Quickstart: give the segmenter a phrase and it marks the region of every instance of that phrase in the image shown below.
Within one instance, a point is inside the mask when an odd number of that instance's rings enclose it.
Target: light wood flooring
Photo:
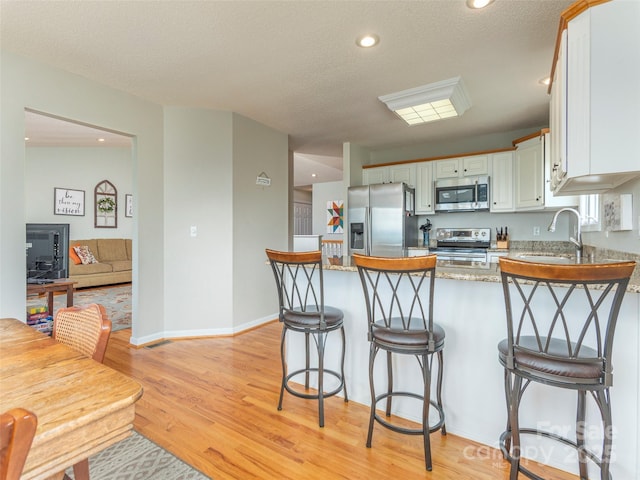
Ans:
[[[317,425],[317,402],[294,397],[286,393],[282,411],[277,410],[281,368],[279,357],[280,324],[274,322],[234,337],[181,340],[172,341],[152,348],[133,348],[127,343],[131,333],[129,329],[112,333],[105,360],[106,364],[138,380],[144,388],[144,394],[136,408],[135,429],[215,480],[232,479],[400,479],[483,480],[508,479],[508,469],[499,452],[449,433],[444,437],[438,432],[431,435],[433,464],[433,472],[425,471],[421,436],[399,435],[380,426],[375,426],[372,449],[365,446],[369,414],[369,407],[353,402],[345,403],[341,397],[332,397],[326,400],[324,429]],[[578,478],[556,470],[539,467],[537,472],[549,479],[564,480]]]

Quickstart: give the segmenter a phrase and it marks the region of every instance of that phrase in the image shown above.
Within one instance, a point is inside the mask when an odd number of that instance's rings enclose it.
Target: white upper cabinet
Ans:
[[[490,155],[491,174],[490,183],[491,200],[490,207],[490,212],[510,212],[514,211],[514,151],[508,151],[506,152],[501,152]]]
[[[416,184],[416,168],[414,163],[408,163],[402,164],[363,169],[363,185],[403,182],[410,186],[415,188]]]
[[[415,214],[434,214],[434,186],[433,169],[434,161],[428,161],[426,162],[421,162],[416,164],[416,201]]]
[[[368,185],[385,183],[389,183],[389,172],[388,167],[377,167],[375,168],[371,168],[363,169],[362,173],[363,181],[363,185]]]
[[[522,142],[517,145],[515,156],[515,206],[516,210],[535,210],[544,208],[544,157],[543,159],[544,148],[543,137],[538,136]]]
[[[545,183],[544,198],[545,209],[557,209],[565,207],[573,207],[578,206],[580,201],[579,196],[575,195],[558,195],[553,192],[552,183],[552,177],[555,171],[551,160],[552,156],[550,151],[553,146],[553,143],[551,139],[551,131],[544,134],[543,138],[544,148],[543,146]]]
[[[566,50],[561,38],[561,49],[555,69],[550,110],[550,122],[553,147],[551,151],[553,165],[556,169],[552,181],[556,192],[580,194],[602,193],[640,174],[640,144],[638,140],[640,128],[640,29],[637,22],[640,17],[640,1],[611,1],[592,6],[573,18],[569,18],[566,34]],[[561,115],[566,104],[566,119]]]
[[[416,188],[416,164],[412,163],[408,163],[406,164],[394,165],[388,167],[389,171],[389,181],[393,183],[399,182],[403,182],[411,187]]]
[[[439,160],[435,162],[435,179],[480,175],[484,175],[488,174],[488,155],[475,155],[472,156]]]

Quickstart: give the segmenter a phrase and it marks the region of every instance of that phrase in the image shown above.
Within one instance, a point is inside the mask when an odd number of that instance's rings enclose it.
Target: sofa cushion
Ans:
[[[84,245],[73,247],[77,255],[80,259],[83,265],[92,264],[98,263],[91,250],[88,246]]]
[[[78,244],[69,247],[69,258],[74,264],[78,265],[82,263],[82,261],[75,251],[74,247],[80,245]]]
[[[70,243],[71,246],[88,246],[91,251],[98,262],[100,261],[100,259],[97,240],[93,239],[81,240],[72,240]]]
[[[117,260],[109,262],[112,267],[113,272],[132,270],[132,262],[129,260]]]
[[[122,260],[127,260],[127,251],[124,239],[98,239],[97,242],[100,262],[108,262]]]
[[[111,273],[113,270],[112,265],[108,263],[93,263],[95,264],[78,265],[70,264],[69,266],[70,276],[79,275],[83,275],[103,273]]]

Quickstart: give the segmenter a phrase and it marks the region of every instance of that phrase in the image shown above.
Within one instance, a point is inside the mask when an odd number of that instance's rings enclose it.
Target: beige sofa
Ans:
[[[76,283],[75,287],[79,288],[132,282],[132,244],[131,239],[90,239],[88,240],[71,240],[70,247],[81,245],[88,246],[98,263],[90,264],[75,264],[73,260],[69,258],[69,278]]]

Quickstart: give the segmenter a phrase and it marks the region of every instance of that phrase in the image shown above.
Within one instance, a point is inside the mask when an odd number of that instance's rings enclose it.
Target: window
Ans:
[[[579,209],[581,213],[581,221],[582,231],[601,231],[601,216],[600,212],[601,196],[597,194],[590,195],[580,195],[580,204]]]

